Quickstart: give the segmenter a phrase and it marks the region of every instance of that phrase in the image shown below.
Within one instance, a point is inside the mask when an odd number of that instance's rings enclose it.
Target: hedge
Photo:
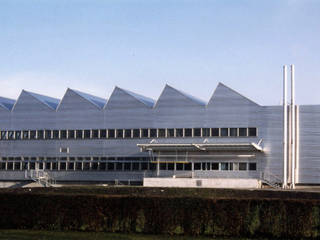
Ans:
[[[39,194],[25,194],[3,193],[0,196],[0,229],[23,229],[89,231],[122,232],[126,233],[135,232],[154,234],[167,234],[204,235],[226,237],[261,237],[284,238],[320,238],[320,200],[274,199],[215,199],[195,197],[158,197],[152,196],[146,197],[124,196],[91,195]]]

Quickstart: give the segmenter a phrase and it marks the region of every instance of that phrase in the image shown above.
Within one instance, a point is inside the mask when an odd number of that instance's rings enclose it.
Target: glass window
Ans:
[[[7,138],[6,139],[7,134],[7,131],[1,131],[1,138],[2,140],[6,140]]]
[[[181,128],[177,128],[176,131],[176,137],[183,137],[183,129]]]
[[[115,130],[113,129],[108,129],[108,138],[115,138]]]
[[[229,170],[229,163],[221,163],[221,170],[224,171]]]
[[[20,170],[21,166],[21,163],[19,162],[15,162],[14,167],[15,170]]]
[[[122,171],[122,169],[123,163],[118,163],[120,162],[116,163],[116,170],[118,171]]]
[[[59,130],[53,130],[53,139],[59,139]]]
[[[23,139],[29,139],[29,131],[23,131]]]
[[[192,169],[192,164],[191,163],[188,163],[184,164],[184,170],[189,171],[193,170]]]
[[[125,138],[131,138],[131,129],[125,129]]]
[[[30,131],[30,139],[36,139],[36,132],[37,131],[34,130]]]
[[[106,170],[106,162],[100,162],[99,166],[99,170],[102,171]]]
[[[230,136],[235,137],[237,136],[237,128],[230,128]]]
[[[167,165],[167,169],[170,170],[174,170],[174,163],[168,163]]]
[[[15,131],[15,139],[20,140],[21,138],[21,131]]]
[[[228,128],[221,128],[221,136],[224,136],[222,137],[227,136],[228,136],[228,131],[229,133]]]
[[[74,162],[69,162],[68,165],[68,170],[74,170]]]
[[[148,138],[148,129],[141,129],[141,134],[143,138]]]
[[[8,131],[8,139],[10,140],[14,139],[14,131]]]
[[[45,130],[45,139],[52,139],[52,131],[50,130]]]
[[[60,130],[60,138],[62,139],[66,139],[67,137],[67,131],[65,130]]]
[[[167,168],[166,163],[160,163],[160,170],[167,170]]]
[[[99,130],[95,129],[93,130],[92,131],[92,138],[97,139],[99,138]]]
[[[76,162],[76,170],[82,170],[82,162]]]
[[[168,129],[167,130],[167,137],[174,137],[174,129],[172,128]]]
[[[116,131],[117,135],[116,133],[117,138],[123,138],[123,129],[117,129]]]
[[[7,170],[13,170],[13,162],[8,162],[7,165]]]
[[[194,170],[201,170],[201,163],[194,163]]]
[[[148,170],[148,163],[144,162],[142,163],[141,164],[141,170]]]
[[[44,139],[44,131],[42,130],[38,130],[37,133],[37,139]]]
[[[126,171],[130,171],[131,169],[131,163],[127,162],[125,162],[124,165],[124,170]]]
[[[239,136],[242,137],[247,136],[247,128],[239,128]]]
[[[156,138],[157,137],[157,133],[156,129],[150,129],[150,138]]]
[[[90,130],[84,130],[84,138],[86,139],[90,139]]]
[[[158,129],[158,137],[161,138],[165,137],[166,135],[165,131],[166,133],[165,129]]]
[[[249,163],[249,170],[251,171],[253,171],[257,170],[257,167],[256,163]]]
[[[257,129],[255,128],[250,128],[248,129],[249,135],[250,136],[257,136]]]
[[[35,168],[35,162],[30,162],[30,169],[34,170]]]
[[[92,165],[92,170],[98,170],[98,162],[93,162]]]
[[[90,170],[90,162],[84,162],[83,165],[83,170],[87,171]]]
[[[150,165],[149,166],[151,171],[157,170],[156,169],[156,164],[154,163],[150,163]]]
[[[239,163],[239,170],[242,171],[246,171],[247,169],[247,163]]]
[[[75,130],[68,130],[68,139],[74,139],[75,137]]]
[[[232,169],[235,171],[238,171],[239,169],[239,163],[232,163],[233,167]]]
[[[211,169],[214,170],[219,170],[219,163],[212,163],[211,165]]]
[[[202,136],[205,137],[209,137],[210,135],[210,128],[202,128]]]
[[[105,139],[107,135],[107,133],[106,129],[100,129],[100,137],[101,139]]]
[[[66,169],[66,162],[61,162],[60,165],[60,170],[65,171]]]
[[[192,129],[190,128],[185,128],[184,131],[184,136],[187,137],[192,137]]]
[[[183,170],[183,163],[176,163],[176,170]]]
[[[110,163],[110,161],[107,165],[107,169],[110,171],[113,171],[114,169],[114,163]]]
[[[212,128],[211,131],[211,136],[214,137],[218,137],[219,135],[219,128]]]
[[[194,137],[200,137],[201,135],[201,128],[194,128]]]
[[[133,138],[140,138],[140,130],[138,129],[133,129]]]

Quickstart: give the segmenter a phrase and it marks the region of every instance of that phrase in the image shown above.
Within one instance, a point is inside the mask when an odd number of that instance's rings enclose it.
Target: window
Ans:
[[[257,168],[256,163],[249,163],[249,169],[250,171],[254,171],[258,169]]]
[[[160,170],[167,170],[167,169],[166,166],[167,168],[166,163],[160,163]]]
[[[184,170],[189,171],[193,170],[192,169],[192,164],[191,163],[188,163],[184,164]]]
[[[210,128],[202,128],[202,136],[205,137],[209,137],[210,135]]]
[[[239,170],[242,171],[246,171],[247,169],[247,163],[239,163]]]
[[[66,169],[66,162],[61,162],[60,165],[60,170],[61,170],[65,171]]]
[[[76,130],[76,139],[82,139],[83,137],[83,131],[81,130]]]
[[[124,164],[124,170],[126,171],[130,171],[131,169],[131,163],[127,162],[125,163]]]
[[[239,163],[232,163],[233,167],[232,169],[235,171],[238,171],[239,169]]]
[[[6,139],[7,133],[6,131],[1,131],[1,138],[2,140],[6,140],[7,138]]]
[[[247,128],[239,128],[239,135],[240,137],[244,137],[247,136]]]
[[[44,139],[44,131],[42,130],[38,130],[37,133],[37,139]]]
[[[201,170],[201,163],[194,163],[194,170]]]
[[[52,131],[50,130],[45,130],[45,139],[51,139],[52,137]]]
[[[216,137],[218,137],[220,135],[219,132],[219,128],[212,128],[211,131],[211,136]]]
[[[211,169],[214,170],[219,170],[219,163],[212,163],[211,165]]]
[[[8,139],[10,140],[14,139],[14,131],[8,131]]]
[[[114,169],[114,163],[109,163],[107,164],[107,168],[109,171],[113,171]]]
[[[98,170],[98,162],[93,162],[92,165],[92,170]]]
[[[115,138],[115,130],[113,129],[108,129],[108,138]]]
[[[90,139],[90,130],[84,130],[84,138],[86,139]]]
[[[122,171],[122,169],[123,163],[118,163],[120,162],[116,163],[116,170],[118,171]]]
[[[229,168],[229,163],[221,163],[221,170],[223,171],[227,171]]]
[[[183,137],[183,129],[181,128],[177,128],[176,131],[176,137]]]
[[[148,170],[148,163],[144,162],[142,163],[141,164],[141,170]]]
[[[106,170],[106,163],[104,162],[100,162],[99,166],[99,170],[102,171]]]
[[[69,162],[68,165],[68,170],[74,170],[74,162]]]
[[[249,135],[250,136],[257,136],[257,129],[255,128],[250,128],[248,129]]]
[[[82,170],[82,162],[76,162],[76,170]]]
[[[23,131],[23,139],[29,139],[29,131]]]
[[[150,165],[150,170],[152,171],[156,170],[156,164],[154,163],[150,163],[149,167]]]
[[[187,137],[192,137],[192,129],[190,128],[185,128],[184,131],[184,136]]]
[[[224,136],[228,136],[228,128],[221,128],[221,136],[226,137]]]
[[[172,128],[168,129],[167,130],[167,137],[174,137],[174,129]]]
[[[117,138],[123,138],[123,129],[118,129],[117,128],[116,133]]]
[[[150,138],[156,138],[157,137],[157,133],[156,129],[150,129]]]
[[[176,163],[176,170],[183,170],[183,163]]]
[[[20,170],[21,166],[21,163],[19,162],[15,162],[14,167],[15,170]]]
[[[131,138],[131,129],[125,129],[125,138]]]
[[[194,133],[193,136],[196,137],[201,137],[201,128],[195,128],[193,129]]]
[[[158,137],[161,138],[165,137],[166,135],[165,131],[166,133],[165,129],[158,129]]]
[[[84,162],[83,165],[83,170],[87,171],[90,170],[90,162]]]
[[[99,130],[95,129],[96,130],[92,130],[92,138],[97,139],[99,138]]]
[[[174,163],[168,163],[167,165],[167,169],[170,170],[174,170]]]
[[[230,136],[235,137],[238,135],[237,132],[237,128],[230,128]]]
[[[138,129],[133,129],[133,138],[140,138],[140,130]]]
[[[67,131],[65,130],[61,130],[60,133],[60,138],[62,139],[66,139],[67,137]]]
[[[51,164],[52,170],[57,170],[58,168],[57,162],[52,162]]]
[[[30,139],[36,139],[36,132],[37,131],[34,130],[30,131]]]
[[[35,168],[35,162],[31,162],[29,163],[30,165],[30,169],[34,170]]]
[[[8,162],[7,165],[7,170],[13,170],[13,162]]]
[[[68,130],[68,139],[74,139],[75,137],[75,130]]]
[[[15,131],[15,139],[20,140],[21,138],[21,131]]]
[[[132,170],[134,171],[138,171],[139,169],[139,163],[137,162],[133,162],[132,165]]]
[[[148,138],[148,129],[141,129],[141,136],[144,138]]]
[[[105,139],[107,135],[107,133],[106,129],[101,129],[100,132],[100,137],[101,139]]]
[[[59,139],[59,130],[53,130],[53,139]]]

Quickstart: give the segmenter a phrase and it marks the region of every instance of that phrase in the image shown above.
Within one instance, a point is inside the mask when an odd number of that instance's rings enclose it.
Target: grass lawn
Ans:
[[[77,232],[65,232],[45,231],[23,230],[0,230],[0,240],[194,240],[192,239],[199,240],[207,240],[215,238],[203,237],[168,236],[166,235],[153,235],[133,234],[111,233]],[[226,240],[225,238],[222,240]],[[244,240],[244,238],[240,239]]]

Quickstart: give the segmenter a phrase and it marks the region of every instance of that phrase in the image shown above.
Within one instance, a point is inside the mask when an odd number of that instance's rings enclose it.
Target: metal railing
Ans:
[[[54,178],[51,177],[47,172],[43,170],[36,169],[34,170],[25,170],[25,179],[29,179],[35,182],[37,182],[41,185],[45,187],[51,187],[55,182]]]
[[[268,172],[261,172],[260,174],[260,178],[262,182],[274,188],[281,188],[282,184],[282,179],[277,176],[272,174]]]

